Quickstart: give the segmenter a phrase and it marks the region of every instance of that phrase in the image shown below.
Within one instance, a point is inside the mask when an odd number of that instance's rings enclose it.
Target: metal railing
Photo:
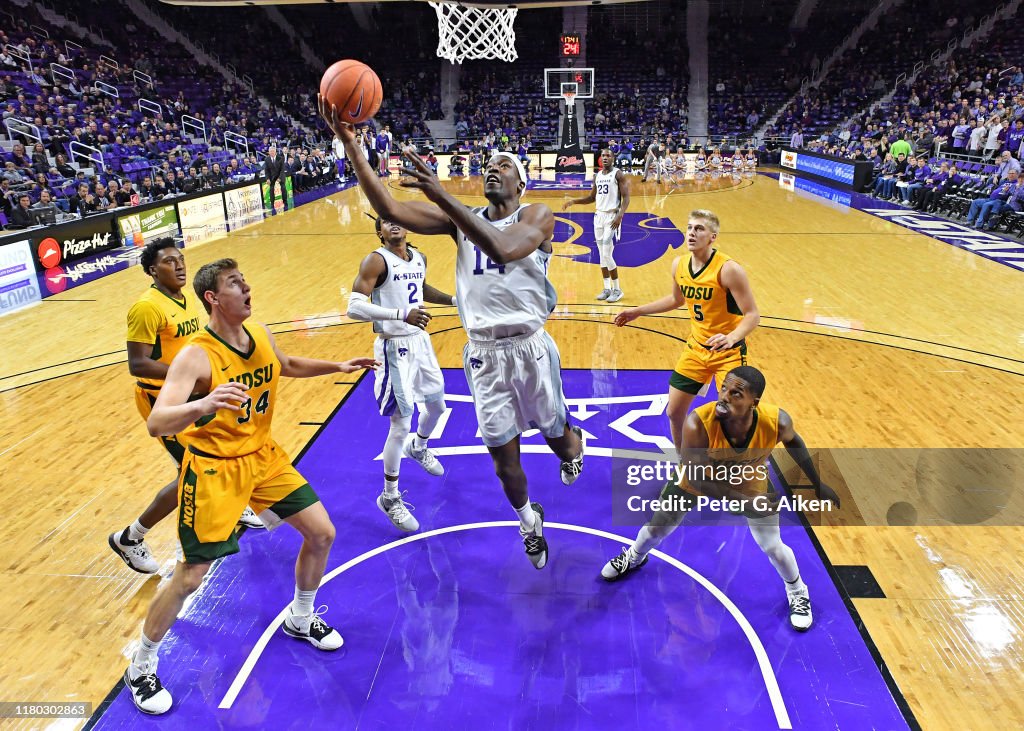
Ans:
[[[82,52],[84,50],[82,46],[75,42],[69,40],[65,40],[64,45],[65,45],[65,49],[69,57],[73,55],[72,49],[76,49],[78,52]]]
[[[187,129],[199,130],[203,138],[204,144],[208,144],[208,138],[205,123],[199,118],[189,115],[183,115],[181,119],[182,132],[187,134]],[[199,135],[191,135],[195,137]]]
[[[153,78],[148,74],[145,73],[138,70],[133,70],[133,78],[138,82],[142,84],[146,85],[152,89],[154,88]]]
[[[36,125],[13,117],[4,120],[4,126],[7,131],[7,135],[10,140],[14,140],[14,134],[20,135],[27,140],[38,142],[42,141],[40,130]]]
[[[57,82],[57,77],[67,80],[72,83],[76,82],[76,77],[73,69],[56,63],[51,63],[50,65],[51,79],[56,86]]]
[[[98,65],[105,65],[109,66],[119,73],[120,69],[118,62],[110,56],[100,55]]]
[[[107,95],[111,97],[119,99],[119,92],[116,86],[97,80],[94,83],[94,89],[99,92]]]
[[[144,114],[147,112],[151,113],[158,118],[157,119],[162,120],[164,111],[162,105],[156,102],[143,98],[139,98],[138,105],[139,110]]]
[[[34,24],[29,25],[29,30],[36,34],[48,39],[50,38],[49,32],[44,28]]]
[[[255,96],[254,84],[252,78],[244,73],[240,78],[248,85],[251,95]]]
[[[81,159],[87,160],[98,165],[103,172],[106,173],[106,164],[103,158],[102,152],[98,148],[84,144],[75,140],[69,143],[69,150],[72,160]],[[85,150],[89,151],[89,153],[83,152]]]
[[[33,71],[33,66],[30,54],[24,53],[9,43],[7,46],[7,50],[9,54],[23,61],[28,65],[30,72]]]
[[[249,146],[247,138],[243,135],[227,130],[224,133],[224,146],[227,150],[231,144],[233,150],[242,150],[246,158],[249,154]]]

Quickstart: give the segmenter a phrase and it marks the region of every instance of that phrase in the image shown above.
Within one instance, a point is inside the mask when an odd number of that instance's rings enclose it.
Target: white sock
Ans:
[[[137,520],[128,527],[128,540],[133,541],[137,541],[142,539],[150,529],[145,527]]]
[[[291,605],[292,624],[298,629],[303,630],[308,629],[309,622],[313,613],[313,606],[317,590],[302,591],[296,585],[293,601]]]
[[[662,539],[653,535],[647,526],[643,526],[637,536],[631,548],[640,559],[659,545]]]
[[[610,290],[612,287],[612,281],[609,277],[605,277],[603,281],[604,281],[604,288]]]
[[[131,671],[130,676],[135,679],[151,666],[157,660],[157,653],[162,642],[162,640],[153,641],[147,638],[144,633],[140,633],[140,643],[131,663]]]
[[[398,488],[398,479],[390,480],[385,477],[383,494],[386,499],[393,499],[399,497],[400,494]]]
[[[612,286],[612,290],[616,292],[622,291],[620,289],[619,280],[616,278],[611,280]]]
[[[786,586],[787,594],[807,594],[807,587],[800,576],[798,575],[796,579],[792,582],[785,582]]]
[[[414,436],[413,441],[413,449],[417,451],[417,452],[421,451],[427,447],[428,437],[421,437],[417,430]]]
[[[535,514],[529,500],[526,503],[523,507],[515,509],[516,512],[519,517],[521,524],[526,531],[533,531],[535,527]]]

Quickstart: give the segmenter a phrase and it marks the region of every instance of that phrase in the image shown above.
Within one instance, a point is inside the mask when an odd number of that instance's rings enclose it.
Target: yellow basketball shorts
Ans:
[[[241,457],[219,458],[189,448],[179,480],[178,533],[186,563],[206,563],[239,551],[235,531],[236,525],[247,504],[258,514],[268,510],[278,519],[283,520],[318,502],[319,498],[302,475],[294,468],[284,450],[271,440],[256,452]]]
[[[135,400],[136,406],[144,422],[148,420],[159,391],[151,386],[144,387],[138,383],[135,388]],[[159,437],[157,439],[169,454],[179,468],[184,459],[185,450],[184,446],[177,437],[173,436]]]
[[[697,394],[705,384],[709,382],[716,373],[722,377],[731,370],[747,363],[747,350],[745,341],[726,351],[714,351],[688,340],[686,348],[674,367],[674,371],[670,379],[670,386],[689,394]]]

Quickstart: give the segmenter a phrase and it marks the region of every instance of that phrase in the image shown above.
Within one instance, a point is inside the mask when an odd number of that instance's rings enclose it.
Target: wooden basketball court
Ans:
[[[1019,448],[1024,430],[1024,308],[1019,271],[834,201],[784,190],[775,178],[759,175],[670,185],[633,181],[632,205],[638,231],[684,229],[690,209],[711,208],[723,221],[717,246],[746,266],[763,318],[750,341],[750,361],[767,375],[766,399],[785,408],[812,449],[845,449],[843,458],[856,462],[859,449]],[[171,463],[135,413],[125,351],[125,312],[150,282],[136,266],[0,319],[0,513],[3,517],[0,607],[0,683],[4,700],[101,703],[118,681],[150,600],[162,579],[131,572],[106,546],[108,533],[131,522],[172,474]],[[1021,589],[1022,496],[1008,484],[993,513],[973,525],[939,525],[921,509],[920,525],[889,526],[884,519],[893,504],[915,500],[874,458],[877,481],[849,480],[858,471],[836,458],[835,470],[847,477],[843,508],[864,520],[824,519],[812,531],[833,565],[867,565],[886,597],[851,601],[919,724],[927,729],[1024,726]],[[347,294],[363,255],[378,245],[359,189],[350,189],[184,252],[191,273],[211,259],[235,257],[252,288],[254,318],[269,324],[286,353],[338,360],[371,353],[372,329],[344,317]],[[564,368],[607,371],[612,379],[628,379],[630,370],[670,370],[689,328],[685,309],[618,329],[610,324],[616,311],[666,295],[676,247],[654,253],[652,261],[620,269],[625,298],[613,306],[593,300],[601,286],[598,266],[584,261],[580,222],[590,215],[582,206],[565,217],[560,210],[568,190],[534,188],[524,202],[547,203],[565,223],[549,273],[560,299],[548,328],[561,350]],[[275,426],[275,438],[294,455],[306,445],[357,380],[342,377],[284,381]],[[431,331],[442,368],[460,368],[464,337],[454,307],[435,307]],[[429,258],[429,281],[448,292],[454,289],[454,247],[449,239],[410,236]],[[166,520],[146,538],[167,571],[174,556],[173,524]],[[449,182],[468,205],[484,205],[481,178]],[[503,501],[496,480],[484,478],[478,492]],[[379,485],[350,485],[372,502]],[[607,487],[590,484],[601,500]]]

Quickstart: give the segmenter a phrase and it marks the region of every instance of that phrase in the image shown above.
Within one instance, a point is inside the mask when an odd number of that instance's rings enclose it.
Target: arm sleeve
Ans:
[[[127,341],[151,344],[156,342],[158,333],[164,323],[164,317],[157,307],[148,302],[135,302],[129,312],[127,319]]]
[[[370,303],[368,297],[364,294],[352,292],[349,297],[347,314],[350,319],[361,321],[404,320],[409,310],[401,308],[386,308]]]

